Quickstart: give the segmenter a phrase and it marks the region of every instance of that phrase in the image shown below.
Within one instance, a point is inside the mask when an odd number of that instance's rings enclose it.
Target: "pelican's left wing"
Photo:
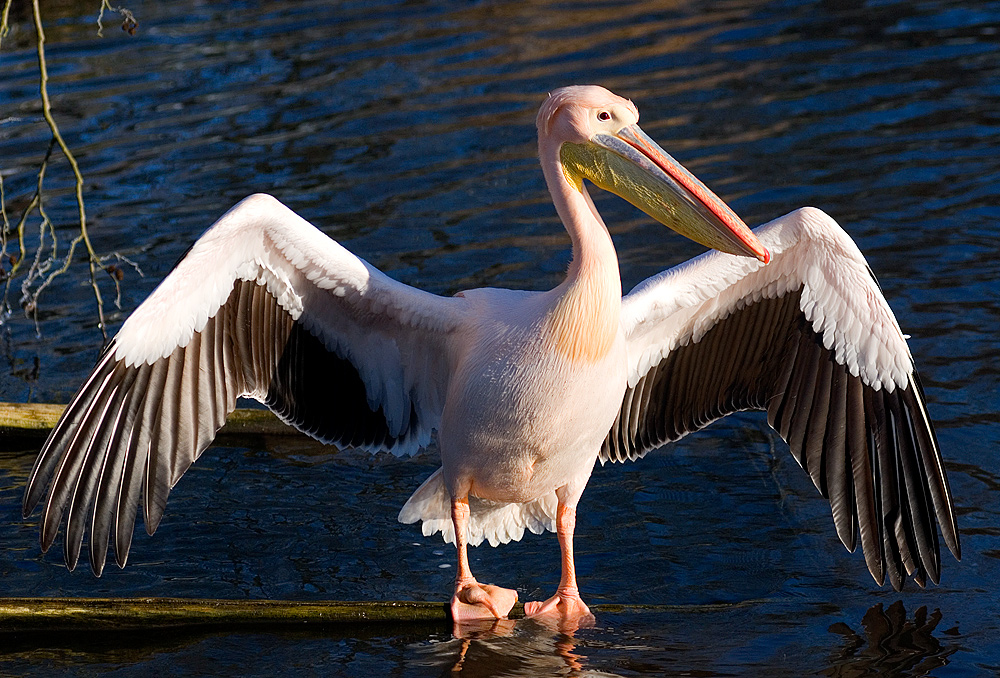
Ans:
[[[712,251],[645,281],[624,298],[622,319],[629,358],[629,381],[622,408],[601,450],[602,462],[634,459],[732,412],[750,409],[767,410],[769,423],[788,442],[793,455],[830,503],[839,538],[853,552],[859,535],[870,572],[880,585],[887,574],[895,589],[902,587],[903,569],[922,585],[926,577],[937,583],[940,569],[936,519],[948,548],[961,557],[952,500],[936,438],[906,340],[860,250],[834,220],[820,210],[805,207],[754,230],[774,257],[770,264]]]
[[[26,517],[48,491],[40,536],[43,550],[52,545],[64,514],[66,518],[65,558],[71,569],[77,562],[84,533],[89,527],[92,570],[100,575],[112,531],[120,566],[126,561],[141,493],[147,533],[152,534],[160,521],[170,489],[210,443],[241,395],[257,398],[298,429],[326,442],[406,454],[427,443],[439,422],[451,370],[454,338],[461,326],[466,300],[429,294],[393,280],[339,245],[272,197],[262,194],[248,197],[220,218],[195,244],[159,286],[126,321],[56,425],[39,454],[25,491],[24,510]]]

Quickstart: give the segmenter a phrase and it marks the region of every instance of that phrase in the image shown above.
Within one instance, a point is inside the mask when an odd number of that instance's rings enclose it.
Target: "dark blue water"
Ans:
[[[96,1],[44,3],[53,110],[85,176],[87,214],[96,248],[131,258],[146,277],[127,267],[116,324],[145,297],[197,235],[232,204],[252,191],[269,191],[363,257],[405,282],[443,294],[474,286],[551,287],[564,273],[570,245],[552,209],[535,157],[533,116],[546,91],[570,83],[597,82],[637,102],[645,129],[754,225],[809,203],[837,217],[866,253],[906,333],[926,388],[960,515],[964,561],[945,556],[942,586],[897,592],[876,588],[859,554],[846,554],[834,533],[828,508],[760,415],[735,416],[632,465],[598,468],[582,501],[576,545],[581,586],[591,603],[651,603],[674,606],[654,613],[600,614],[595,627],[569,637],[520,621],[510,636],[461,641],[437,625],[338,630],[309,634],[247,633],[2,639],[0,674],[225,675],[444,675],[459,665],[464,675],[833,675],[977,676],[1000,672],[1000,484],[999,429],[1000,246],[1000,2],[438,2],[129,3],[141,26],[131,38],[110,19],[103,39],[96,36]],[[156,537],[136,536],[128,569],[109,568],[101,579],[63,568],[59,547],[39,555],[36,520],[20,517],[20,496],[35,450],[0,453],[0,594],[23,596],[189,596],[290,599],[445,600],[451,588],[453,549],[394,521],[408,494],[438,465],[434,449],[409,460],[278,439],[259,446],[211,448],[176,487]],[[53,282],[40,299],[38,326],[15,311],[3,324],[0,401],[67,402],[98,355],[101,339],[83,264]],[[37,98],[37,70],[30,16],[15,2],[11,32],[0,46],[0,164],[9,218],[16,220],[30,199],[49,139]],[[700,251],[613,196],[595,196],[619,247],[625,288]],[[528,535],[519,544],[472,550],[473,569],[484,579],[516,587],[524,600],[548,596],[558,580],[558,549],[553,535]],[[72,175],[56,160],[47,172],[45,205],[65,249],[76,228]],[[28,241],[37,242],[38,218],[31,218]],[[102,280],[109,307],[115,290]]]

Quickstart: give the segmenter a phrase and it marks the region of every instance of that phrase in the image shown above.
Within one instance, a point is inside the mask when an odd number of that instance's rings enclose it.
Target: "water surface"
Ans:
[[[248,633],[3,638],[0,674],[265,675],[291,670],[307,675],[500,675],[990,675],[1000,670],[998,396],[1000,157],[999,5],[995,2],[443,2],[131,2],[141,27],[133,38],[109,24],[102,39],[96,35],[96,2],[45,2],[50,88],[57,119],[85,174],[87,211],[96,248],[134,260],[144,277],[127,267],[116,324],[147,295],[199,232],[251,191],[269,191],[358,254],[404,282],[446,295],[472,286],[551,288],[565,272],[570,244],[551,206],[535,156],[533,116],[545,92],[565,84],[597,82],[637,102],[644,129],[755,225],[810,203],[838,218],[866,254],[911,343],[938,430],[960,516],[964,561],[945,555],[941,586],[897,592],[875,587],[860,555],[843,551],[824,502],[759,414],[734,416],[636,463],[597,468],[581,504],[576,545],[581,584],[589,602],[672,605],[654,613],[609,613],[571,637],[522,621],[509,636],[459,640],[437,625],[327,631],[314,634]],[[22,520],[19,499],[36,450],[0,452],[0,585],[5,596],[186,596],[300,599],[443,600],[451,589],[453,549],[395,521],[399,506],[437,464],[435,449],[408,460],[281,439],[248,446],[211,448],[175,488],[157,536],[137,535],[126,570],[66,572],[58,546],[43,557],[37,547],[37,516]],[[4,321],[0,400],[66,403],[93,364],[101,343],[84,266],[80,265],[44,293],[37,326],[16,312]],[[0,162],[9,213],[15,219],[30,200],[48,140],[36,93],[36,65],[30,19],[16,8],[0,54]],[[596,195],[620,254],[624,288],[700,252],[614,196]],[[523,600],[549,596],[559,577],[555,536],[528,535],[519,544],[472,550],[473,569],[483,578],[516,587]],[[64,244],[73,236],[75,212],[71,177],[64,162],[48,170],[45,206]]]

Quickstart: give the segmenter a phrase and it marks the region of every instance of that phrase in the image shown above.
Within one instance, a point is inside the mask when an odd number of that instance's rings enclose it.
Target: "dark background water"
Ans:
[[[140,30],[130,38],[112,20],[98,38],[95,1],[44,3],[53,108],[85,176],[88,217],[96,248],[129,256],[146,276],[126,270],[121,308],[127,313],[145,297],[197,235],[237,200],[254,191],[269,191],[356,252],[402,281],[442,294],[481,285],[543,289],[558,283],[570,253],[535,159],[533,116],[546,91],[565,84],[597,82],[637,102],[645,129],[754,225],[809,203],[838,218],[867,255],[906,333],[922,375],[959,509],[964,555],[961,564],[945,555],[942,586],[897,592],[876,588],[859,554],[847,554],[836,540],[828,508],[759,414],[735,416],[633,465],[597,468],[581,505],[576,551],[582,586],[589,602],[677,605],[661,612],[605,614],[572,638],[520,621],[511,637],[462,642],[434,625],[302,634],[253,633],[132,636],[121,638],[3,638],[1,674],[232,675],[442,675],[464,655],[463,672],[475,675],[992,675],[1000,670],[1000,461],[997,457],[1000,169],[1000,2],[787,1],[661,2],[133,2]],[[395,522],[398,507],[437,465],[435,449],[409,460],[277,439],[260,446],[211,448],[175,489],[156,537],[137,536],[128,569],[109,568],[101,579],[63,568],[60,549],[38,554],[36,517],[21,520],[20,497],[35,450],[0,453],[0,596],[188,596],[302,599],[443,600],[451,589],[453,549]],[[42,296],[37,327],[16,312],[3,323],[0,401],[67,402],[101,348],[92,295],[81,263]],[[0,49],[0,164],[10,216],[16,218],[29,201],[49,138],[38,101],[33,33],[25,2],[14,2],[12,31]],[[595,196],[620,252],[625,288],[700,251],[613,196]],[[527,535],[519,544],[472,550],[473,566],[483,578],[516,587],[524,600],[548,595],[559,580],[555,537]],[[60,160],[48,170],[46,207],[65,245],[76,227],[71,174]]]

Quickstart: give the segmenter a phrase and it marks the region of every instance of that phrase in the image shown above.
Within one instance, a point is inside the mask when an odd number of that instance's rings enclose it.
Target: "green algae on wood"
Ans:
[[[11,437],[20,441],[44,439],[55,425],[66,407],[62,405],[35,403],[0,403],[0,436]],[[232,436],[265,435],[274,436],[303,435],[283,422],[270,411],[261,409],[237,409],[228,416],[225,424],[216,436]],[[10,445],[0,442],[0,446],[9,448]]]
[[[218,626],[281,626],[402,622],[446,622],[450,619],[447,604],[438,602],[391,601],[386,602],[233,600],[168,598],[0,598],[0,633],[63,630],[120,630]]]

